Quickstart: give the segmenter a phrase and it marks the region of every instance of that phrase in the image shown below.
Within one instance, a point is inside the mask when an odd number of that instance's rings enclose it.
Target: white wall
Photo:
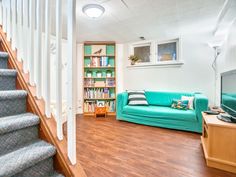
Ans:
[[[184,60],[184,65],[177,67],[161,67],[131,68],[127,68],[128,62],[128,45],[126,45],[126,56],[124,59],[124,90],[129,89],[141,89],[159,91],[169,91],[192,92],[201,92],[205,94],[212,102],[214,94],[214,76],[213,71],[211,67],[213,60],[213,51],[207,44],[208,39],[210,35],[208,32],[200,32],[196,29],[189,32],[181,35],[181,42],[180,47],[181,53],[180,60]]]
[[[235,69],[236,69],[236,19],[232,24],[231,28],[230,29],[225,43],[223,47],[223,51],[219,58],[218,63],[218,72],[219,70],[218,77],[218,82],[217,80],[218,89],[217,96],[218,94],[217,100],[218,106],[220,103],[220,73]]]

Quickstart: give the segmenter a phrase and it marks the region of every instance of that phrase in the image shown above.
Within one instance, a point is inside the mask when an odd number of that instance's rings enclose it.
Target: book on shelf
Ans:
[[[84,82],[84,86],[87,87],[93,87],[94,85],[94,80],[92,79],[85,79]]]
[[[94,86],[97,87],[105,87],[106,86],[105,81],[95,81]]]
[[[95,110],[95,104],[96,106],[95,101],[85,101],[84,104],[84,112],[94,112]]]
[[[87,87],[115,87],[115,80],[113,79],[108,79],[105,81],[106,80],[102,81],[96,81],[92,79],[85,79],[84,82],[84,86]]]
[[[107,109],[107,112],[115,112],[115,101],[107,101],[105,105],[106,105]]]
[[[103,95],[105,99],[106,97],[106,99],[110,97],[109,94],[109,89],[108,88],[104,88],[103,91]]]
[[[109,88],[96,88],[98,89],[91,88],[87,88],[85,89],[84,90],[84,98],[87,99],[115,99],[114,93],[109,90]]]
[[[108,57],[101,57],[100,60],[100,66],[108,66]]]
[[[100,57],[91,57],[91,61],[90,66],[92,67],[96,67],[100,66]]]
[[[106,86],[113,87],[115,86],[115,80],[113,79],[106,79]]]
[[[94,56],[92,57],[90,57],[91,62],[90,65],[92,67],[104,67],[109,65],[108,58],[109,57],[103,56],[100,57],[96,56],[97,57]]]

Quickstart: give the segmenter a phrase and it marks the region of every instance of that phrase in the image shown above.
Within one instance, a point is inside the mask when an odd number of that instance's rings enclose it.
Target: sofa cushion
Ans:
[[[171,108],[175,109],[186,110],[188,109],[188,105],[189,101],[187,100],[175,100],[175,98],[172,102]]]
[[[123,110],[123,113],[126,114],[144,117],[149,117],[153,118],[166,119],[176,120],[191,121],[197,121],[195,111],[193,110],[182,110],[174,109],[170,107],[158,106],[150,106],[152,105],[146,106],[132,106],[126,105]]]
[[[128,104],[130,105],[134,105],[138,106],[143,105],[148,105],[148,103],[146,99],[145,93],[146,92],[142,90],[140,91],[127,91],[128,95]]]
[[[149,104],[149,105],[166,106],[170,107],[173,99],[180,100],[182,96],[194,96],[194,94],[192,93],[187,93],[171,92],[158,92],[150,91],[146,91],[145,93],[147,100]]]

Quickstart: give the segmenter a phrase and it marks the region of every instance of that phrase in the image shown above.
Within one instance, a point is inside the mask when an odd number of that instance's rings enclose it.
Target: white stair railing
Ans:
[[[68,68],[67,66],[68,74],[67,72],[68,78],[67,80],[68,82],[67,94],[68,111],[67,129],[68,141],[68,156],[72,164],[76,164],[76,129],[75,108],[75,97],[76,93],[75,92],[75,88],[73,82],[75,82],[75,78],[76,54],[76,0],[68,0],[67,17],[68,15],[67,22],[67,30],[68,50]]]
[[[42,1],[38,0],[37,1],[37,23],[36,40],[36,46],[37,44],[36,51],[36,66],[38,66],[34,69],[36,69],[36,86],[37,84],[36,91],[36,97],[40,99],[42,95],[42,79],[41,75],[42,71]]]
[[[57,59],[56,64],[56,108],[57,126],[57,136],[59,140],[62,140],[63,138],[62,118],[62,54],[61,50],[62,42],[62,11],[62,0],[57,0],[56,5],[56,61]]]
[[[43,3],[42,0],[0,0],[0,24],[7,36],[7,40],[11,42],[13,50],[17,49],[17,58],[23,62],[23,71],[29,74],[30,86],[36,86],[36,95],[38,99],[42,97],[45,101],[45,115],[47,118],[51,118],[51,111],[50,107],[51,103],[51,96],[50,92],[52,91],[50,85],[52,81],[50,78],[51,69],[50,65],[51,61],[50,53],[51,23],[51,13],[50,0],[45,0],[45,7],[42,7]],[[67,62],[67,84],[66,89],[67,95],[66,99],[67,115],[67,135],[68,143],[67,147],[68,153],[68,157],[73,165],[76,164],[76,128],[75,105],[75,97],[76,93],[74,84],[76,77],[75,78],[76,55],[76,0],[67,0]],[[56,85],[56,90],[53,90],[56,94],[55,116],[57,124],[57,137],[59,140],[63,140],[63,127],[62,106],[63,108],[62,99],[62,82],[62,69],[62,0],[57,0],[56,3],[56,60],[56,79],[55,77]],[[43,16],[45,16],[45,33],[44,36],[42,30],[43,22]],[[45,9],[45,15],[42,14],[42,9]]]

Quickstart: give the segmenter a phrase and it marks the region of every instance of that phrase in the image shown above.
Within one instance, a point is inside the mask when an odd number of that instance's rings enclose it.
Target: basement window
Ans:
[[[143,41],[136,43],[134,43],[130,45],[130,55],[134,55],[138,57],[140,60],[133,65],[130,64],[130,60],[128,67],[139,67],[160,66],[179,66],[183,64],[184,63],[180,61],[179,55],[180,57],[179,44],[179,39],[171,39],[173,40],[159,41]]]
[[[177,61],[178,60],[177,55],[178,57],[177,47],[178,49],[178,43],[177,45],[178,41],[176,40],[172,41],[170,41],[162,43],[158,43],[157,46],[157,62],[173,61]]]
[[[140,59],[139,63],[147,63],[151,62],[151,43],[148,43],[146,44],[134,46],[133,50],[134,50],[133,52],[135,56],[136,56]]]

